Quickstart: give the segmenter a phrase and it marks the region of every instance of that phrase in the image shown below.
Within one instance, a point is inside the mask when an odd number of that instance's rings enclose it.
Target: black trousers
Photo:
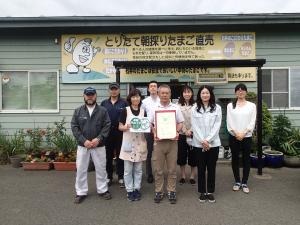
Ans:
[[[151,162],[153,149],[154,142],[154,138],[153,133],[145,133],[145,138],[147,142],[147,147],[148,153],[147,151],[146,168],[146,175],[149,176],[149,175],[153,175],[152,168],[152,160]]]
[[[186,135],[181,135],[180,133],[178,141],[178,152],[177,163],[179,166],[183,166],[187,164],[192,167],[196,167],[197,165],[197,159],[196,152],[197,151],[193,150],[193,147],[188,145],[186,141]]]
[[[113,178],[113,157],[116,156],[116,174],[118,175],[118,179],[123,179],[124,171],[124,162],[123,160],[119,158],[121,146],[122,144],[123,132],[116,130],[111,130],[109,135],[105,142],[106,152],[106,158],[107,162],[106,163],[106,168],[108,180]]]
[[[202,148],[198,148],[194,147],[195,152],[196,151],[198,162],[198,166],[197,164],[198,170],[198,192],[201,193],[214,193],[215,189],[216,166],[216,163],[218,159],[219,149],[219,147],[214,147],[207,151],[202,152]],[[207,180],[206,177],[206,169],[207,171]]]
[[[239,156],[240,152],[242,152],[243,170],[243,175],[242,182],[243,184],[247,184],[248,179],[250,171],[250,156],[252,141],[252,137],[247,137],[245,138],[241,141],[237,140],[234,136],[230,135],[229,138],[229,145],[231,150],[232,158],[232,170],[234,175],[235,181],[240,183],[241,182],[239,168]]]

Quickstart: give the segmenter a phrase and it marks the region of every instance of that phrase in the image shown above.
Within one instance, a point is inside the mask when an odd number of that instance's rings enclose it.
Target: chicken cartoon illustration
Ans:
[[[72,58],[74,63],[69,64],[66,68],[67,72],[70,73],[78,73],[80,67],[83,67],[82,71],[85,73],[90,73],[91,69],[87,67],[92,61],[94,57],[100,50],[100,48],[95,48],[92,44],[92,39],[90,38],[85,38],[81,40],[73,47],[73,45],[76,39],[75,37],[70,37],[64,44],[64,49],[68,52],[72,54]]]

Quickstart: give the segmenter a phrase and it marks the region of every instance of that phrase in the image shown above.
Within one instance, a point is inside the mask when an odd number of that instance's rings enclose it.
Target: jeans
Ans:
[[[229,145],[231,150],[232,158],[232,168],[234,176],[236,182],[240,183],[239,161],[239,155],[241,151],[242,153],[243,167],[243,175],[242,182],[243,184],[247,184],[248,179],[250,171],[250,156],[252,141],[252,137],[247,137],[245,138],[241,141],[237,140],[234,136],[230,135],[229,140]]]
[[[135,190],[140,190],[141,186],[142,176],[142,162],[133,162],[126,160],[124,160],[124,179],[125,187],[127,192],[131,192]]]

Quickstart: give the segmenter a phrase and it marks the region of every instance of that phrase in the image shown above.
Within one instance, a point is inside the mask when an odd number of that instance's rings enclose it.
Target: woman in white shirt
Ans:
[[[231,150],[232,156],[232,168],[235,180],[233,187],[233,191],[237,191],[242,189],[244,193],[249,193],[249,189],[247,185],[250,169],[250,155],[252,140],[252,134],[255,126],[256,114],[256,106],[253,102],[246,101],[247,88],[245,84],[241,83],[235,87],[235,93],[237,98],[231,103],[227,104],[227,128],[230,134],[229,139],[229,145]],[[240,151],[242,152],[243,166],[243,173],[242,182],[241,182],[239,170],[239,155]]]
[[[213,87],[206,85],[202,85],[199,89],[197,96],[196,105],[192,109],[191,120],[193,135],[193,147],[196,152],[198,161],[198,191],[200,194],[199,201],[203,203],[208,200],[210,202],[216,202],[213,194],[215,190],[215,181],[216,163],[218,158],[220,142],[219,133],[220,128],[222,119],[221,107],[215,103],[215,97],[213,91]],[[207,180],[206,177],[206,169],[207,171]]]

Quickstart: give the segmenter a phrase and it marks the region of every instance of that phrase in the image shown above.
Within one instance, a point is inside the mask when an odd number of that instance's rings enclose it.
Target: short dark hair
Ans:
[[[148,84],[148,88],[150,84],[155,83],[157,86],[158,88],[158,82],[154,80],[150,81]]]
[[[194,94],[193,90],[190,86],[186,85],[185,84],[182,88],[181,92],[180,93],[180,97],[178,101],[180,105],[184,106],[185,104],[185,100],[183,96],[183,94],[184,92],[189,90],[190,92],[191,90],[192,94],[190,101],[189,99],[189,105],[193,105],[195,101],[194,100]]]
[[[247,86],[243,83],[238,83],[240,84],[236,85],[235,90],[235,92],[239,90],[239,89],[243,90],[247,92]]]
[[[136,88],[132,89],[131,89],[128,95],[126,101],[127,99],[128,104],[130,105],[132,104],[131,99],[131,97],[138,95],[139,95],[141,99],[139,104],[138,106],[140,107],[142,103],[142,97],[141,93],[139,89],[134,89]]]

